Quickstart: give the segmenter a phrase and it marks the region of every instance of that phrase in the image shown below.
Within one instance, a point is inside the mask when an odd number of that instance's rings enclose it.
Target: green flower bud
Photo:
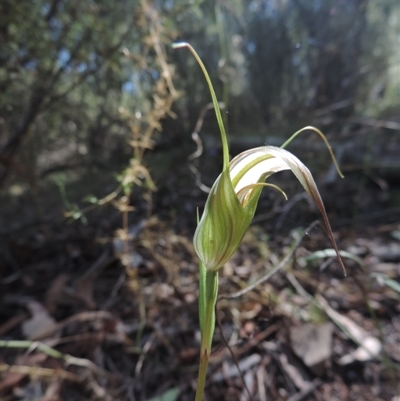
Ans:
[[[249,209],[242,207],[232,185],[229,173],[229,171],[223,171],[213,186],[208,197],[203,214],[195,233],[194,238],[194,246],[197,254],[207,269],[216,270],[223,266],[231,257],[239,246],[247,229],[252,221],[253,215]]]

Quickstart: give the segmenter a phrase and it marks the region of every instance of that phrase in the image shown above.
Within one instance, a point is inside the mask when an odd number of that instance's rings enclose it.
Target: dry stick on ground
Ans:
[[[87,359],[82,358],[78,358],[71,355],[62,353],[40,342],[30,341],[20,341],[14,340],[8,341],[0,340],[0,348],[25,348],[31,351],[37,349],[51,357],[58,359],[64,360],[68,365],[72,365],[76,366],[85,367],[100,375],[110,375],[110,373],[102,369],[96,365],[91,361]]]
[[[34,341],[43,340],[41,339],[46,339],[51,336],[58,331],[62,329],[71,323],[77,322],[81,322],[97,320],[108,320],[112,321],[116,320],[114,315],[107,311],[84,311],[71,316],[58,323],[53,327],[47,331],[32,339]]]
[[[215,314],[218,327],[221,334],[221,336],[225,345],[229,351],[229,352],[234,363],[239,373],[243,386],[247,392],[248,398],[249,401],[252,401],[252,396],[245,381],[242,371],[240,369],[239,364],[235,355],[226,338],[218,315],[217,310],[218,301],[217,300],[215,307]]]
[[[157,333],[153,332],[149,337],[149,338],[144,345],[142,349],[141,354],[137,362],[135,369],[135,377],[139,377],[146,356],[154,342],[155,338],[157,337]]]
[[[261,343],[266,338],[276,331],[282,326],[278,323],[273,325],[268,327],[268,328],[249,340],[243,347],[233,350],[232,350],[236,358],[237,357],[244,354],[254,347]],[[222,351],[217,354],[212,354],[210,358],[210,363],[214,364],[222,362],[222,361],[226,355],[224,348]]]
[[[221,295],[218,299],[215,308],[215,313],[218,327],[220,331],[222,339],[230,354],[234,363],[237,368],[241,378],[242,383],[247,393],[250,401],[252,400],[252,396],[244,379],[243,374],[240,369],[237,359],[224,334],[220,321],[218,317],[217,310],[218,300],[223,299],[231,299],[239,297],[254,289],[254,288],[268,280],[271,276],[277,272],[286,265],[293,256],[300,244],[307,234],[313,228],[318,224],[318,221],[314,221],[305,231],[304,235],[298,238],[291,250],[284,258],[274,269],[264,276],[258,280],[252,285],[242,290],[232,294]]]
[[[52,378],[57,377],[78,383],[82,381],[78,375],[63,370],[46,368],[35,366],[7,365],[9,364],[0,363],[0,373],[4,374],[7,373],[17,373],[24,374],[36,377],[40,376],[41,377]]]
[[[308,232],[314,228],[320,221],[315,221],[309,225],[306,229],[301,237],[296,240],[293,246],[291,251],[286,255],[278,265],[269,272],[254,283],[244,289],[232,294],[224,294],[219,296],[218,300],[225,299],[232,299],[237,298],[251,291],[258,286],[266,281],[270,278],[287,264],[291,259],[300,245],[303,240],[308,234]]]

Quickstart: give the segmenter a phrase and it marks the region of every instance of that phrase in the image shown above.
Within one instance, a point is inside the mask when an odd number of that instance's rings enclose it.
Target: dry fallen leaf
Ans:
[[[380,340],[370,334],[347,317],[340,314],[330,307],[327,301],[319,294],[315,296],[317,300],[331,319],[354,341],[360,346],[357,349],[339,359],[338,363],[342,365],[348,364],[356,360],[361,361],[365,361],[376,358],[380,354],[382,347]]]
[[[320,325],[308,324],[291,328],[290,333],[291,345],[294,352],[304,363],[308,367],[319,376],[324,373],[324,362],[330,359],[332,350],[332,338],[333,326],[331,322]]]
[[[26,305],[30,312],[32,316],[31,318],[22,323],[22,331],[24,336],[29,340],[33,340],[39,337],[43,334],[53,329],[56,325],[55,320],[51,317],[47,311],[39,302],[33,301],[28,301]]]
[[[281,350],[278,356],[278,358],[282,368],[297,388],[301,390],[307,388],[310,384],[309,377],[306,377],[307,375],[304,368],[302,368],[300,363],[297,359],[297,362],[294,357],[284,350]]]

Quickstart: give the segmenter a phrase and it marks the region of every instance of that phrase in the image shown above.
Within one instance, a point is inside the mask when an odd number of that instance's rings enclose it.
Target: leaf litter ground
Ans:
[[[1,297],[3,313],[0,326],[1,350],[1,372],[0,389],[3,400],[135,400],[154,401],[193,400],[196,382],[199,342],[197,311],[197,264],[191,241],[192,225],[172,215],[147,218],[132,218],[127,242],[115,234],[120,217],[116,211],[108,209],[91,218],[88,224],[49,221],[3,234]],[[399,401],[400,334],[399,301],[400,260],[399,225],[393,220],[351,231],[342,228],[335,233],[341,248],[352,256],[346,259],[349,277],[343,278],[339,265],[329,252],[321,254],[330,244],[322,229],[317,226],[306,233],[303,229],[268,236],[280,223],[279,216],[273,224],[260,221],[250,229],[238,253],[221,271],[217,326],[206,388],[207,400],[358,401],[364,400]],[[279,265],[279,271],[251,291],[244,290]]]

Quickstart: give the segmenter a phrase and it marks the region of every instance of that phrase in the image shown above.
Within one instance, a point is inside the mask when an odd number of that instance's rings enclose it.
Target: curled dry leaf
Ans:
[[[345,365],[357,360],[360,361],[365,361],[376,358],[380,353],[382,349],[382,345],[379,339],[371,335],[349,318],[340,314],[330,307],[328,303],[321,295],[317,295],[316,298],[327,314],[343,331],[346,334],[355,342],[360,346],[354,351],[346,355],[339,359],[338,364]]]

